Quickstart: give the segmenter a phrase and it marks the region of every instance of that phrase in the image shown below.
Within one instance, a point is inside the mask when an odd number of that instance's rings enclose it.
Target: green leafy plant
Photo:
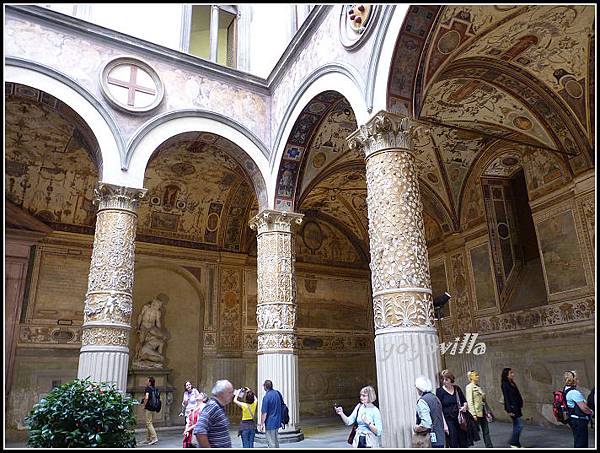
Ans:
[[[134,429],[136,422],[133,407],[133,401],[119,392],[113,384],[92,382],[89,377],[83,380],[77,379],[53,389],[33,407],[26,419],[29,430],[28,447],[135,447],[136,443]]]

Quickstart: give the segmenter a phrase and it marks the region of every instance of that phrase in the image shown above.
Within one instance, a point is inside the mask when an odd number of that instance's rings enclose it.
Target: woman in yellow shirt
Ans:
[[[243,448],[253,448],[256,426],[255,419],[257,404],[257,400],[252,390],[246,387],[235,391],[233,402],[242,409],[242,417],[239,428],[239,435],[241,436]]]
[[[466,398],[469,412],[472,414],[481,429],[483,436],[486,448],[493,448],[489,432],[489,427],[484,408],[485,400],[485,394],[478,384],[479,380],[479,373],[475,370],[468,371],[468,376],[470,383],[465,387]]]

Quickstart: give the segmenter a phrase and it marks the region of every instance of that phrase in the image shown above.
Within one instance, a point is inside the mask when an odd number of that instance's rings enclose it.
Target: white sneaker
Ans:
[[[148,445],[153,445],[157,443],[158,441],[158,439],[155,439],[153,440],[149,442],[148,441]]]

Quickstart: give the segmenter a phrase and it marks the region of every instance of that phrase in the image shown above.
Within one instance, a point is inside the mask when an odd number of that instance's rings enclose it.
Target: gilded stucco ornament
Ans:
[[[421,201],[415,163],[414,142],[419,134],[427,133],[426,129],[416,125],[408,118],[382,111],[348,137],[350,148],[363,151],[366,160],[367,202],[368,208],[372,282],[375,325],[377,330],[389,327],[433,327],[433,315],[430,276]]]
[[[257,230],[257,271],[258,275],[257,288],[257,316],[258,352],[272,352],[285,350],[289,351],[296,348],[297,341],[295,332],[296,322],[296,288],[294,262],[295,258],[293,230],[295,226],[300,224],[303,216],[299,214],[275,211],[262,211],[250,221],[250,228]]]
[[[82,346],[91,345],[115,345],[127,347],[128,342],[132,308],[132,293],[134,281],[134,254],[137,219],[136,211],[146,190],[123,187],[103,183],[99,183],[95,189],[96,201],[99,205],[92,256],[88,280],[88,288],[84,310],[84,323],[82,327]]]

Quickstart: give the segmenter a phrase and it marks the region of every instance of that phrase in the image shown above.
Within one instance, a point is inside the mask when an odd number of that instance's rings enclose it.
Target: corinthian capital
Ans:
[[[422,126],[417,125],[415,121],[407,117],[403,117],[383,110],[376,114],[369,122],[362,126],[346,138],[350,148],[362,151],[367,159],[376,152],[393,149],[396,150],[404,150],[413,153],[415,152],[413,144],[414,138],[421,133],[426,132]]]
[[[294,225],[298,225],[302,223],[303,214],[292,213],[280,211],[264,210],[248,222],[251,229],[256,230],[259,235],[266,232],[280,232],[291,233],[293,229]]]
[[[148,189],[131,188],[100,182],[99,182],[94,190],[95,194],[95,200],[99,205],[99,210],[114,209],[130,211],[135,213],[139,205],[140,201],[146,193]]]

